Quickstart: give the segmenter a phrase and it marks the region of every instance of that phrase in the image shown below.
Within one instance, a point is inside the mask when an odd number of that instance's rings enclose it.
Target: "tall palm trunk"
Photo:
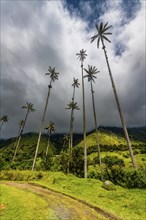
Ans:
[[[4,122],[3,120],[0,127],[0,131],[1,130],[4,123]]]
[[[118,96],[115,85],[112,75],[112,74],[109,63],[106,50],[105,51],[105,46],[103,40],[103,38],[101,38],[102,46],[103,46],[104,54],[105,56],[108,69],[111,81],[114,94],[116,102],[120,117],[124,132],[125,136],[125,137],[129,151],[132,162],[133,167],[136,169],[137,169],[137,168],[134,158],[132,149],[130,140],[126,126],[126,125],[122,112],[120,104],[118,97]]]
[[[16,148],[16,147],[20,133],[21,129],[23,125],[20,125],[19,127],[18,134],[16,138],[16,140],[14,146],[14,153]]]
[[[92,101],[93,109],[94,121],[95,127],[96,141],[98,149],[98,155],[99,161],[100,171],[101,179],[103,182],[103,175],[102,164],[101,157],[100,148],[99,139],[97,125],[97,120],[95,107],[94,92],[92,83],[92,79],[90,82],[91,83],[91,87]]]
[[[38,152],[40,142],[41,138],[41,135],[44,128],[44,122],[47,108],[48,104],[49,96],[50,98],[50,93],[52,86],[51,87],[52,81],[51,79],[50,84],[48,87],[49,87],[48,92],[48,93],[45,106],[42,118],[40,130],[38,139],[36,149],[33,163],[32,168],[33,171],[35,166],[35,165]]]
[[[70,125],[70,153],[72,157],[72,153],[73,141],[73,130],[74,116],[74,110],[75,109],[71,108],[71,112]],[[74,87],[72,99],[73,104],[74,103],[75,91],[75,87]]]
[[[86,138],[86,118],[85,103],[85,98],[84,83],[83,68],[83,62],[81,59],[81,64],[82,80],[82,86],[83,102],[83,129],[84,145],[84,178],[87,178],[87,153]]]
[[[47,159],[48,151],[50,143],[50,139],[51,133],[49,131],[49,136],[47,145],[46,152],[46,161]]]
[[[29,112],[29,108],[26,113],[25,119],[24,120],[24,124],[22,125],[22,129],[21,129],[19,134],[18,139],[15,150],[14,154],[12,162],[13,161],[14,161],[16,157],[16,156],[19,146],[23,132],[27,119]]]

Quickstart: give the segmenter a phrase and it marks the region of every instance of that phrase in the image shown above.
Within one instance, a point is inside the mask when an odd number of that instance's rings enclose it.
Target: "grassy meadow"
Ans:
[[[75,177],[75,176],[70,174],[66,175],[60,172],[41,172],[34,171],[36,172],[28,171],[1,171],[1,180],[26,181],[47,187],[58,191],[82,200],[86,201],[86,202],[102,209],[117,216],[124,220],[144,220],[146,216],[145,210],[146,200],[145,202],[146,194],[146,189],[129,189],[123,188],[119,186],[115,186],[115,190],[110,191],[103,188],[102,185],[103,183],[101,181],[93,179],[87,179]],[[11,203],[11,198],[6,196],[3,201],[3,204]],[[20,206],[23,202],[27,203],[27,193],[25,198],[21,200],[22,199],[18,196],[21,201]],[[42,210],[44,206],[45,208],[45,203],[40,201],[36,204],[34,202],[34,206],[38,204],[38,203],[42,203]],[[6,190],[11,190],[6,187]],[[8,212],[12,212],[9,209]],[[10,194],[12,193],[7,193]],[[33,201],[33,196],[32,199]]]

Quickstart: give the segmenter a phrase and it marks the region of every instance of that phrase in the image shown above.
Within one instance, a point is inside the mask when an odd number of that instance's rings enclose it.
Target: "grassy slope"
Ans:
[[[92,179],[88,179],[78,178],[72,175],[66,175],[62,173],[58,172],[43,172],[21,171],[2,171],[1,175],[1,179],[18,180],[27,180],[32,181],[38,184],[43,185],[48,187],[70,195],[83,200],[104,210],[122,218],[124,220],[145,220],[145,206],[146,190],[142,189],[141,190],[137,189],[125,189],[116,185],[116,190],[112,191],[108,191],[102,188],[102,182],[98,180]]]
[[[71,175],[67,176],[57,173],[56,174],[52,173],[48,179],[40,181],[40,184],[42,184],[74,196],[78,198],[80,198],[109,212],[118,216],[125,220],[143,220],[145,217],[145,204],[146,190],[142,190],[134,189],[130,190],[122,188],[123,187],[116,186],[116,191],[108,191],[102,188],[102,182],[98,181],[99,180],[87,179],[80,179]]]
[[[121,145],[126,145],[126,142],[124,138],[119,136],[115,134],[110,132],[111,133],[107,132],[99,131],[99,139],[100,145],[105,145],[109,146],[118,145],[116,146],[123,144]],[[87,142],[86,140],[87,147],[97,145],[96,142],[96,137],[95,132],[92,133],[87,136]],[[130,142],[135,145],[141,144],[144,142],[136,141],[135,142],[134,140]],[[79,146],[83,146],[83,141],[82,141],[77,145]]]
[[[48,210],[47,205],[48,205],[47,202],[38,196],[28,191],[23,191],[14,187],[7,186],[5,185],[1,185],[1,220],[13,220],[11,219],[20,220],[27,220],[25,219],[34,220],[34,219],[41,220],[47,220],[49,215],[52,215],[51,210]],[[37,209],[37,213],[36,211]]]
[[[124,138],[117,135],[111,132],[105,132],[99,131],[99,137],[101,153],[101,157],[103,158],[106,156],[116,156],[119,158],[124,160],[125,165],[127,168],[132,167],[132,165],[130,157],[126,158],[125,155],[129,155],[129,151],[127,150],[123,150],[121,145],[126,146],[126,142]],[[146,154],[141,154],[140,155],[140,150],[136,148],[136,146],[146,144],[145,142],[137,141],[132,140],[131,142],[133,146],[134,147],[132,148],[137,150],[139,154],[138,154],[134,156],[136,163],[138,167],[146,167]],[[95,132],[94,132],[89,135],[88,135],[86,140],[87,148],[91,147],[89,146],[93,146],[97,145],[96,140],[96,136]],[[88,154],[88,157],[92,160],[97,157],[98,157],[98,153],[94,152],[90,154]],[[112,153],[110,150],[110,146],[114,146],[114,145],[118,147],[119,146],[121,146],[121,151],[119,150],[114,150]],[[106,145],[107,149],[107,150],[102,151],[102,146],[103,146]],[[83,141],[82,141],[77,145],[83,147]]]

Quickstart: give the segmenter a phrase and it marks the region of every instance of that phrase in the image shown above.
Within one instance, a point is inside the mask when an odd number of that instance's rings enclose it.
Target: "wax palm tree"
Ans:
[[[48,151],[50,143],[50,138],[52,133],[56,133],[54,132],[56,131],[54,122],[50,121],[49,125],[44,128],[47,130],[48,136],[48,141],[46,151],[46,161],[47,159]]]
[[[108,59],[106,48],[104,42],[105,40],[109,42],[111,42],[107,37],[107,35],[111,35],[113,33],[109,32],[108,33],[109,29],[113,26],[108,26],[108,22],[105,24],[104,25],[101,21],[100,25],[96,24],[97,34],[91,38],[91,44],[96,38],[97,40],[97,48],[99,48],[100,41],[102,45],[102,49],[104,50],[104,53],[108,69],[114,94],[116,102],[120,117],[124,132],[125,136],[125,137],[130,154],[130,155],[132,162],[133,167],[136,168],[136,164],[134,158],[132,149],[130,140],[126,126],[125,120],[122,112],[118,96],[114,81],[111,70]]]
[[[0,130],[1,130],[4,123],[7,122],[8,122],[9,118],[8,119],[8,115],[2,115],[4,116],[0,117],[1,125],[0,126]]]
[[[93,113],[94,117],[94,121],[96,136],[96,141],[98,149],[98,156],[99,160],[100,172],[101,178],[103,181],[103,174],[102,167],[101,156],[100,149],[99,138],[98,134],[97,121],[96,112],[95,105],[94,92],[93,85],[93,81],[95,84],[95,79],[97,78],[96,76],[97,72],[98,74],[99,72],[95,66],[93,67],[89,65],[88,66],[88,70],[84,68],[84,69],[87,74],[88,75],[83,76],[86,77],[87,77],[89,82],[90,82],[91,88],[92,99]]]
[[[73,101],[75,100],[71,101],[67,106],[69,106],[65,109],[71,109],[70,125],[70,152],[72,156],[73,139],[73,134],[74,120],[74,110],[80,110],[77,104],[78,103]]]
[[[64,149],[66,142],[69,143],[70,141],[70,135],[66,134],[63,136],[63,145],[62,149]]]
[[[52,83],[56,81],[57,79],[58,81],[58,77],[59,73],[57,71],[56,73],[55,67],[53,68],[52,69],[49,65],[48,73],[44,74],[47,75],[51,76],[50,77],[50,82],[48,86],[48,92],[46,101],[45,106],[43,113],[42,119],[41,123],[40,130],[37,143],[35,154],[33,163],[32,168],[33,171],[35,166],[37,156],[40,143],[42,131],[44,127],[44,122],[47,108],[48,104],[48,101],[49,99],[52,86]]]
[[[82,49],[81,51],[80,49],[80,52],[76,54],[78,58],[81,62],[81,66],[82,82],[82,90],[83,106],[83,129],[84,145],[84,177],[87,178],[87,153],[86,138],[86,117],[85,102],[85,98],[84,83],[83,67],[83,63],[86,58],[87,54],[86,55],[86,50]]]
[[[72,100],[74,103],[75,92],[75,88],[79,88],[80,82],[79,84],[78,79],[73,78],[73,85],[72,83],[73,89],[73,93]]]
[[[74,110],[76,109],[77,111],[76,107],[78,107],[74,105],[75,91],[76,88],[79,88],[80,83],[79,85],[78,80],[78,79],[73,78],[73,82],[72,87],[73,85],[73,90],[72,103],[69,104],[71,104],[70,108],[71,110],[70,125],[70,143],[71,155],[72,153],[73,139],[73,128],[74,114]]]
[[[70,161],[72,157],[72,152],[73,138],[73,131],[74,117],[74,110],[79,110],[79,108],[77,104],[77,102],[72,101],[68,104],[66,105],[69,106],[65,109],[71,109],[72,115],[71,113],[70,124],[70,134],[69,147],[68,151],[69,151],[68,168],[67,170],[68,172],[66,173],[70,173],[69,172]]]
[[[36,110],[33,108],[33,104],[31,103],[26,102],[28,103],[24,106],[22,106],[22,109],[26,109],[26,113],[25,118],[21,127],[20,133],[19,134],[18,139],[15,150],[13,160],[14,161],[18,150],[21,139],[24,129],[26,123],[29,113],[33,112]]]

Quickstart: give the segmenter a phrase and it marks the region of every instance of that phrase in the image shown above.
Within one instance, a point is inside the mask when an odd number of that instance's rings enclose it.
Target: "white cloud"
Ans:
[[[49,66],[56,66],[56,70],[60,72],[59,81],[54,83],[50,98],[46,120],[53,119],[56,124],[58,131],[68,131],[69,125],[69,113],[65,108],[67,103],[71,100],[72,92],[71,84],[74,77],[79,79],[81,84],[80,62],[77,60],[76,53],[83,48],[87,50],[88,57],[85,61],[84,67],[86,68],[88,64],[97,66],[100,71],[97,77],[96,84],[94,85],[96,97],[97,109],[97,117],[100,125],[108,125],[121,126],[115,103],[107,68],[102,48],[97,50],[95,41],[90,45],[90,38],[96,33],[96,29],[88,31],[88,23],[82,18],[78,16],[76,12],[71,14],[61,1],[52,1],[32,2],[25,1],[17,2],[13,1],[13,4],[9,1],[2,4],[2,26],[1,51],[2,57],[1,61],[2,79],[2,114],[8,114],[10,119],[9,123],[4,126],[2,136],[7,137],[12,136],[17,134],[16,128],[12,130],[11,127],[24,117],[24,112],[21,108],[27,101],[32,102],[37,111],[31,114],[26,127],[26,131],[38,131],[48,87],[49,79],[45,74]],[[112,43],[107,43],[107,52],[122,105],[128,126],[139,126],[143,124],[144,110],[144,87],[145,55],[144,46],[145,38],[144,21],[145,13],[143,3],[140,9],[132,19],[126,21],[121,3],[117,0],[117,4],[111,5],[111,0],[106,11],[101,17],[102,20],[110,22],[113,26],[112,30],[113,34],[111,37]],[[90,86],[86,80],[85,84],[86,88],[87,126],[88,130],[93,128],[92,109],[90,91]],[[82,96],[81,87],[77,91],[76,99],[81,110],[75,113],[76,117],[75,122],[75,129],[82,132]],[[115,53],[115,45],[120,45],[123,49],[120,56]],[[85,5],[87,14],[91,14],[91,6],[88,1]]]

